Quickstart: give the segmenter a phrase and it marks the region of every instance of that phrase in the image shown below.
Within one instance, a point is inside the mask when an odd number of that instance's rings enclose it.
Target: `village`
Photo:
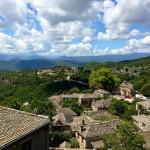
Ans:
[[[136,105],[136,115],[132,115],[132,121],[137,129],[138,133],[144,137],[145,142],[144,147],[149,148],[150,146],[149,139],[150,141],[150,100],[143,95],[136,91],[131,83],[125,81],[120,84],[119,91],[118,95],[113,95],[109,92],[105,90],[101,89],[96,90],[92,93],[78,93],[66,94],[54,95],[48,98],[53,103],[56,109],[56,113],[50,121],[48,117],[36,114],[36,112],[33,114],[17,110],[4,107],[0,106],[0,126],[3,126],[0,129],[0,145],[2,150],[31,150],[31,146],[33,150],[46,150],[50,149],[63,150],[75,149],[82,150],[87,149],[96,150],[104,148],[103,136],[109,134],[114,134],[118,129],[120,125],[125,122],[119,116],[112,114],[108,111],[114,98],[118,101],[124,101],[130,104],[135,103]],[[64,132],[68,131],[71,132],[74,139],[75,146],[73,147],[66,141],[64,141],[58,145],[53,146],[49,144],[48,133],[49,135],[49,130],[64,131]],[[80,114],[78,114],[71,109],[63,106],[63,102],[68,100],[76,102],[84,107],[84,111]],[[23,104],[28,106],[28,103]]]

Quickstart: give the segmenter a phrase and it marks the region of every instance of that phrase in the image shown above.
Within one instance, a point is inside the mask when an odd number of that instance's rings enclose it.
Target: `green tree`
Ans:
[[[111,105],[109,111],[110,109],[110,112],[116,115],[122,116],[124,114],[128,107],[126,103],[122,101],[117,100],[113,100],[115,101],[112,101]]]
[[[144,142],[144,141],[143,137],[138,134],[135,129],[133,125],[128,123],[125,123],[121,125],[118,130],[115,134],[110,134],[106,135],[102,138],[104,138],[104,150],[110,149],[114,150],[118,149],[116,150],[144,150],[143,146]]]
[[[111,113],[117,115],[122,118],[127,120],[131,120],[132,119],[132,115],[136,115],[137,111],[136,113],[136,103],[134,103],[130,104],[124,101],[113,99],[110,106],[109,111]]]
[[[139,135],[131,124],[127,123],[125,125],[124,123],[121,127],[120,125],[119,132],[119,133],[121,144],[124,148],[128,150],[128,149],[135,150],[142,150],[143,148],[144,141],[143,137]]]
[[[63,107],[67,107],[71,109],[79,115],[84,111],[84,107],[77,102],[78,101],[72,100],[64,100],[63,103]]]
[[[76,87],[74,87],[70,89],[69,93],[71,94],[75,93],[79,93],[81,91]]]
[[[116,89],[120,82],[120,78],[113,74],[110,69],[103,67],[102,68],[96,71],[94,71],[90,74],[89,81],[90,87],[95,88],[95,89],[102,88],[109,91],[114,91]]]
[[[38,114],[45,115],[49,116],[49,117],[51,120],[55,113],[55,107],[52,102],[47,101],[43,101],[37,100],[39,101],[33,101],[31,104],[31,106],[32,110],[37,112]]]
[[[150,96],[150,82],[149,82],[145,84],[144,84],[140,90],[140,92],[146,96]]]

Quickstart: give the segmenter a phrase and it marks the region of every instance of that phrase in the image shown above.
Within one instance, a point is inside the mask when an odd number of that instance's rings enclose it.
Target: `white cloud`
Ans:
[[[90,20],[96,17],[97,17],[98,13],[100,10],[101,2],[100,2],[97,0],[59,0],[32,0],[33,4],[38,11],[39,15],[47,20],[52,24],[57,24],[63,22],[68,22],[76,20],[81,21],[85,21]]]
[[[27,10],[26,8],[26,4],[22,1],[24,0],[14,0],[16,1],[10,0],[1,0],[0,5],[0,15],[2,19],[1,18],[0,24],[0,28],[6,27],[10,27],[14,25],[16,23],[22,24],[22,26],[25,22],[25,16],[26,18],[25,14]]]
[[[136,53],[150,53],[150,36],[145,36],[144,38],[140,39],[136,40],[138,39],[132,39],[128,41],[127,45],[126,45],[122,48],[117,49],[109,50],[109,53],[114,54],[121,54]]]
[[[92,38],[89,36],[85,36],[82,41],[83,43],[87,43],[92,42]]]
[[[12,35],[0,31],[0,53],[11,54],[9,53],[16,54],[20,53],[43,55],[41,56],[60,55],[74,56],[77,55],[90,55],[113,54],[121,53],[140,52],[150,52],[149,45],[149,32],[143,32],[137,29],[131,28],[129,27],[133,24],[138,24],[149,25],[150,21],[150,10],[148,9],[150,5],[150,1],[148,0],[140,1],[142,0],[118,0],[116,4],[113,0],[105,0],[104,2],[97,0],[1,0],[0,7],[0,29],[12,28],[14,32]],[[113,40],[116,39],[128,39],[129,41],[125,47],[118,49],[112,49],[106,46],[103,50],[96,47],[97,42],[101,42],[101,40]],[[93,27],[94,21],[104,23],[106,30],[105,32],[98,31],[98,29]],[[27,2],[31,2],[32,8],[29,9],[27,6]],[[103,10],[103,16],[99,17]],[[39,28],[35,26],[38,24]],[[95,41],[98,39],[100,41]]]
[[[129,29],[130,25],[134,24],[147,25],[147,26],[150,25],[150,1],[148,0],[143,0],[145,1],[139,0],[120,0],[115,3],[114,1],[110,0],[105,0],[103,4],[103,14],[104,12],[103,19],[103,23],[104,23],[106,28],[106,32],[99,32],[98,35],[98,39],[101,40],[109,40],[116,39],[131,38],[140,35],[142,35],[142,33],[140,33],[140,31],[134,29],[132,30]]]

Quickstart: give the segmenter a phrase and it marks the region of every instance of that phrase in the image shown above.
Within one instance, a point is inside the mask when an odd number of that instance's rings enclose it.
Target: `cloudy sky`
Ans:
[[[49,57],[50,56],[64,55],[69,56],[77,56],[115,54],[125,54],[137,52],[140,53],[150,53],[150,0],[75,0],[0,0],[0,54],[22,55],[37,55]]]

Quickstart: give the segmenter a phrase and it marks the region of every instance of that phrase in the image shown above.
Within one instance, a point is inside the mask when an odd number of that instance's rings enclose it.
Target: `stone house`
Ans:
[[[150,101],[148,100],[144,101],[138,102],[136,104],[136,111],[137,109],[139,115],[140,111],[142,113],[143,112],[147,113],[145,112],[149,112],[150,114]]]
[[[77,116],[77,114],[69,108],[66,108],[63,107],[59,108],[59,109],[57,113],[53,118],[53,124],[56,126],[58,126],[63,125],[61,126],[67,125],[74,120],[72,119]]]
[[[0,106],[0,149],[3,150],[48,150],[49,146],[48,140],[49,122],[50,124],[48,117],[42,116],[37,115],[25,112],[12,109],[3,107]]]
[[[135,126],[141,131],[148,132],[150,132],[150,115],[135,115],[137,116],[132,116],[133,121]]]
[[[85,148],[92,149],[97,149],[101,147],[103,147],[103,135],[110,133],[114,133],[116,131],[117,127],[120,123],[120,120],[114,120],[103,122],[97,122],[93,121],[90,117],[86,116],[82,116],[74,118],[72,126],[72,130],[73,130],[78,141],[81,149],[87,149]]]
[[[139,134],[143,136],[144,138],[145,143],[144,146],[147,150],[148,149],[150,148],[150,141],[149,143],[150,139],[150,115],[135,115],[137,116],[132,116],[133,121],[135,126],[138,128],[139,132]]]
[[[126,98],[130,98],[134,97],[135,94],[133,85],[132,84],[125,81],[120,85],[120,92],[121,96],[124,96]]]
[[[62,101],[67,100],[74,100],[83,105],[83,106],[87,108],[91,108],[91,105],[92,101],[100,99],[102,97],[99,95],[94,93],[90,94],[92,93],[75,93],[73,94],[61,95],[61,99]]]

